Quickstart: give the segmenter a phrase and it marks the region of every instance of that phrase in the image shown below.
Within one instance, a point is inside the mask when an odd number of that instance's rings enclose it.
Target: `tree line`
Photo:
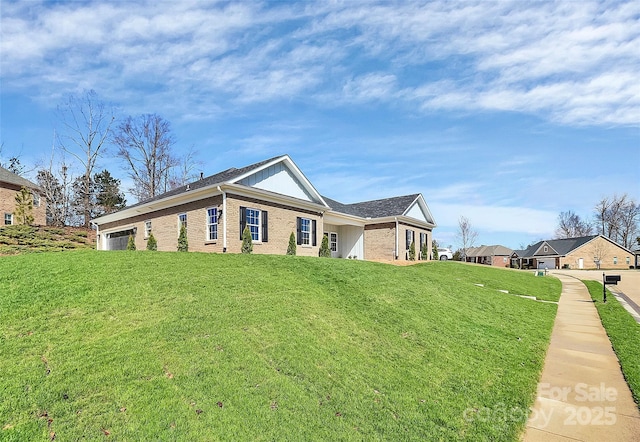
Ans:
[[[57,128],[50,158],[35,169],[35,181],[39,185],[46,200],[47,224],[59,226],[72,225],[88,227],[93,218],[119,210],[128,205],[119,179],[115,178],[108,169],[102,167],[102,160],[108,152],[123,161],[125,173],[133,185],[126,190],[139,201],[146,200],[191,181],[197,177],[195,155],[193,147],[182,157],[175,152],[176,141],[169,122],[157,114],[145,114],[117,119],[115,107],[101,100],[95,91],[90,90],[78,95],[71,95],[56,109],[61,126]],[[17,155],[11,155],[8,160],[0,165],[19,175],[25,175],[26,171]],[[0,144],[0,155],[5,146]]]
[[[555,238],[560,239],[586,236],[594,234],[601,234],[605,236],[626,248],[630,249],[636,244],[640,244],[640,230],[638,226],[640,222],[640,204],[626,194],[620,196],[616,195],[601,198],[595,205],[593,210],[592,219],[583,219],[571,210],[561,212],[558,217],[558,225],[555,232]]]

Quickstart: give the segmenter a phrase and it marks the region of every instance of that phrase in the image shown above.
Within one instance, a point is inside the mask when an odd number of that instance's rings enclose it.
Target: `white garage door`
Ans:
[[[546,268],[551,269],[555,269],[555,258],[548,258],[544,259],[538,259],[538,269],[544,269]]]

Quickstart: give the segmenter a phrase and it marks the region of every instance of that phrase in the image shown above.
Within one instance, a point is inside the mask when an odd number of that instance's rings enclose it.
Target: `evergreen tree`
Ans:
[[[94,175],[95,198],[96,198],[94,211],[97,216],[114,212],[124,208],[126,204],[125,194],[120,191],[120,180],[113,177],[107,169]]]
[[[409,256],[409,260],[414,261],[416,258],[416,250],[415,243],[413,240],[410,245],[408,254]]]
[[[179,234],[177,251],[182,252],[187,252],[188,250],[188,242],[186,229],[184,225],[182,225],[180,229],[180,233]]]
[[[329,240],[327,235],[324,235],[322,240],[321,245],[319,252],[319,256],[322,257],[331,257],[331,252],[329,248]]]
[[[157,251],[157,241],[154,236],[153,233],[150,233],[149,237],[147,240],[147,242],[146,249],[150,251]]]
[[[129,237],[127,245],[127,250],[130,251],[135,251],[136,249],[135,241],[133,235],[130,234]]]
[[[34,220],[33,213],[33,198],[32,194],[30,190],[23,186],[20,191],[16,193],[15,200],[16,204],[15,213],[17,220],[16,219],[17,224],[29,225],[33,224]]]
[[[421,250],[421,259],[424,260],[428,260],[428,247],[427,243],[424,243]]]
[[[432,242],[433,256],[433,260],[439,260],[438,249],[438,244],[436,240],[433,240]]]
[[[297,247],[294,233],[292,232],[290,236],[287,250],[286,254],[289,255],[295,256],[297,252]]]
[[[241,252],[244,254],[251,254],[253,250],[252,238],[250,230],[248,226],[245,226],[242,237],[243,238],[242,243],[242,247]]]

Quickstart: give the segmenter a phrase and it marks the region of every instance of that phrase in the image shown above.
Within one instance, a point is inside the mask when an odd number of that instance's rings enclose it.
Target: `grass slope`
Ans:
[[[79,439],[152,440],[518,440],[535,393],[557,306],[501,293],[494,289],[524,290],[526,294],[558,299],[561,284],[554,278],[537,278],[527,273],[441,262],[402,267],[357,261],[280,256],[78,251],[61,253],[31,254],[0,258],[0,438],[7,440],[75,440]]]
[[[605,329],[620,363],[625,378],[631,390],[636,403],[640,405],[640,352],[640,326],[608,290],[607,302],[603,304],[603,285],[597,281],[583,280],[582,282],[586,285],[595,304]]]

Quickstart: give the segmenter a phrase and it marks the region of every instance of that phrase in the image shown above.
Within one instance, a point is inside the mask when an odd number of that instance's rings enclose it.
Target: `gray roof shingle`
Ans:
[[[587,236],[574,238],[560,239],[541,241],[532,245],[522,252],[519,256],[525,258],[530,258],[536,256],[553,256],[557,255],[562,256],[566,255],[572,251],[585,244],[599,235],[591,235]],[[545,242],[550,248],[549,252],[545,254],[541,253],[535,254]]]
[[[404,214],[411,204],[415,201],[419,194],[408,195],[369,201],[348,204],[344,204],[330,198],[323,196],[322,197],[332,210],[345,214],[366,218],[380,218],[392,216],[399,216]]]
[[[3,182],[23,187],[22,186],[33,189],[40,189],[40,187],[34,183],[0,166],[0,182]]]

